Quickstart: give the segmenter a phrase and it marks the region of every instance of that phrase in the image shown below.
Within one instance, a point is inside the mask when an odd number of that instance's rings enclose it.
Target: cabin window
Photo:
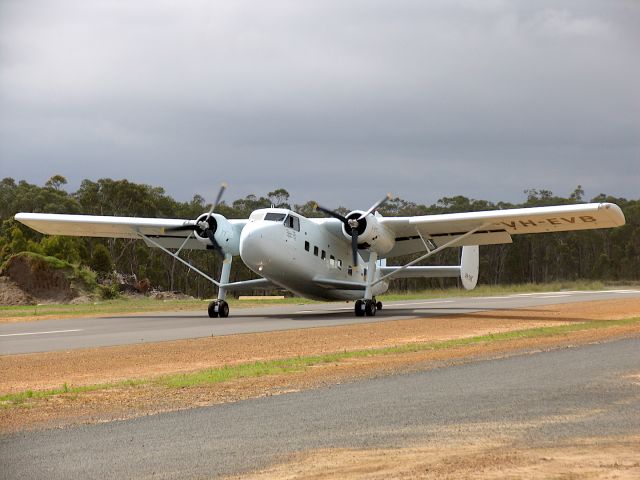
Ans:
[[[316,256],[318,256],[319,252],[319,250],[318,246],[314,246],[313,254]]]
[[[305,241],[305,251],[310,251],[310,243],[307,241]]]
[[[332,255],[330,255],[330,262],[329,262],[331,267],[335,267],[336,263],[335,265],[335,257]]]
[[[337,266],[340,270],[342,267],[342,265],[343,263],[341,259],[338,259],[337,262]]]
[[[347,272],[349,276],[352,276],[353,272],[352,266],[349,266],[348,268],[348,272]]]
[[[365,282],[367,279],[367,270],[365,267],[363,273],[364,278]]]
[[[280,222],[284,220],[286,216],[284,213],[278,213],[270,212],[265,215],[264,220],[269,221]]]
[[[299,232],[300,231],[300,227],[299,218],[293,215],[289,215],[285,221],[285,226]]]
[[[326,259],[326,252],[323,250],[322,249],[321,255],[321,259],[324,260]]]

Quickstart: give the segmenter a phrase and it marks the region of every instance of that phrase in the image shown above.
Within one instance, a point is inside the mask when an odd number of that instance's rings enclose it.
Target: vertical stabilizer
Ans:
[[[475,245],[476,246],[463,246],[462,250],[460,270],[460,275],[462,283],[465,289],[470,290],[474,289],[477,283],[479,270],[479,246]]]

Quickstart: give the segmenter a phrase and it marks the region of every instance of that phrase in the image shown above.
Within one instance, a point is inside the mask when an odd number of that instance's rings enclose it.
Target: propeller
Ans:
[[[215,239],[215,229],[212,229],[209,222],[214,211],[220,201],[223,194],[227,187],[226,182],[223,182],[216,198],[212,204],[208,213],[205,219],[198,222],[190,223],[181,226],[165,229],[168,231],[180,231],[189,230],[194,231],[199,230],[210,240],[212,248],[221,255],[223,255],[222,249]]]
[[[393,197],[389,192],[387,195],[377,202],[357,218],[347,218],[336,212],[323,207],[317,204],[314,205],[314,209],[318,210],[341,221],[344,225],[347,232],[350,232],[351,240],[352,257],[354,266],[358,267],[358,241],[360,222],[367,216],[373,212],[387,201]]]

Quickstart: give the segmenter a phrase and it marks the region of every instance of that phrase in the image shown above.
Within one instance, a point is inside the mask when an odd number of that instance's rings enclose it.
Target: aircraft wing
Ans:
[[[438,247],[475,229],[479,230],[451,246],[500,244],[512,242],[511,235],[551,232],[557,232],[617,227],[625,224],[625,219],[621,210],[617,205],[609,203],[584,204],[514,209],[407,217],[380,217],[378,222],[395,235],[396,244],[386,257],[391,257],[425,251],[425,241],[431,248]]]
[[[137,239],[141,238],[139,234],[147,236],[166,248],[179,248],[191,232],[187,230],[179,231],[166,231],[169,229],[182,226],[186,223],[190,223],[194,220],[126,217],[30,213],[17,213],[15,219],[37,231],[44,234],[91,237],[122,238]],[[206,244],[200,242],[191,236],[182,249],[206,249]],[[245,223],[247,220],[230,220],[231,223]]]

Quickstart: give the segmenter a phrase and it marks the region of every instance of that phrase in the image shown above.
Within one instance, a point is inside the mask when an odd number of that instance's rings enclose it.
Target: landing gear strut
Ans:
[[[228,303],[224,300],[217,300],[210,303],[208,307],[208,314],[210,318],[217,318],[219,317],[224,318],[228,317],[229,313],[229,307]]]
[[[365,298],[355,302],[355,315],[361,317],[366,315],[370,317],[375,316],[377,311],[382,309],[382,302],[377,301],[372,292],[372,285],[376,277],[376,269],[377,253],[372,251],[369,256],[368,267],[368,274],[366,281]]]
[[[218,299],[210,303],[208,307],[208,314],[210,318],[219,318],[217,317],[225,318],[229,316],[229,304],[225,301],[226,295],[226,289],[221,286],[218,292]],[[231,254],[226,254],[223,262],[220,281],[221,285],[227,284],[229,281],[232,258]]]

